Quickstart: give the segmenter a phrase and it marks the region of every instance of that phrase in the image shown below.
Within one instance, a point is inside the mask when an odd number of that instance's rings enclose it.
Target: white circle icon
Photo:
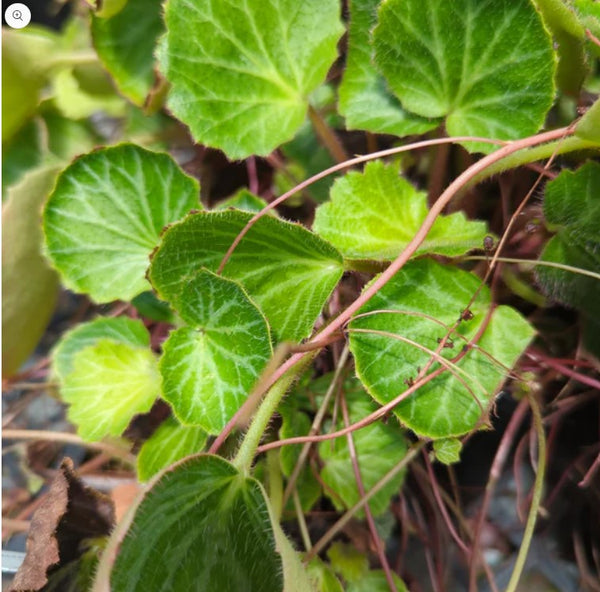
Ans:
[[[5,20],[9,27],[16,29],[21,29],[27,26],[31,19],[31,13],[29,8],[24,3],[12,3],[5,11]]]

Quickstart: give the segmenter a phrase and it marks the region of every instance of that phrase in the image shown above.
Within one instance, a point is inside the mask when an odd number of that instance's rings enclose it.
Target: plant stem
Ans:
[[[318,136],[330,153],[333,158],[338,164],[348,160],[348,156],[342,144],[336,134],[326,122],[318,111],[311,105],[309,105],[308,112],[309,118]]]
[[[252,419],[250,426],[232,463],[240,472],[249,474],[255,454],[266,427],[271,419],[284,395],[295,380],[310,364],[318,352],[314,352],[304,358],[286,372],[269,390]]]
[[[516,152],[493,164],[470,179],[465,185],[465,189],[481,182],[482,181],[507,170],[516,168],[523,165],[528,164],[551,157],[579,150],[590,149],[600,149],[599,145],[591,141],[575,136],[563,138],[551,142]]]
[[[546,441],[541,412],[538,403],[533,397],[529,397],[530,406],[532,410],[533,422],[537,435],[538,441],[538,463],[531,505],[522,541],[514,568],[508,585],[505,592],[513,592],[516,590],[527,556],[530,547],[542,497],[545,474],[546,462]]]

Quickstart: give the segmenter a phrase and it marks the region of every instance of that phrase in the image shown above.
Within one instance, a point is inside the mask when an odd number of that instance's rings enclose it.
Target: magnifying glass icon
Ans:
[[[31,22],[31,12],[29,8],[26,4],[18,2],[14,2],[4,9],[4,15],[6,23],[8,26],[14,29],[23,29]]]

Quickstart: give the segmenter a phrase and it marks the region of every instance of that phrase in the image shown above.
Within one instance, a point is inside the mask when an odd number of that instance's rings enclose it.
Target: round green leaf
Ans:
[[[348,129],[360,129],[378,133],[394,134],[400,136],[423,133],[437,126],[440,121],[426,119],[406,111],[386,87],[386,83],[373,64],[373,48],[371,42],[371,32],[377,21],[377,10],[380,0],[350,0],[350,23],[348,35],[348,50],[342,82],[339,88],[339,112],[345,117]]]
[[[121,592],[214,591],[242,592],[263,591],[281,591],[284,587],[282,557],[276,549],[274,530],[264,492],[257,481],[243,476],[226,460],[214,456],[200,455],[185,460],[164,472],[154,481],[131,515],[119,527],[101,561],[94,589],[98,592],[113,590]]]
[[[426,117],[446,117],[446,128],[449,135],[471,135],[510,140],[533,134],[541,127],[554,98],[554,75],[556,60],[550,36],[545,29],[540,16],[530,0],[454,0],[450,2],[435,2],[419,0],[386,0],[379,9],[379,23],[374,32],[375,58],[388,83],[406,109]],[[490,152],[490,145],[478,143],[467,146],[472,150]]]
[[[187,283],[182,291],[179,308],[182,317],[191,326],[178,329],[172,333],[164,345],[160,365],[163,396],[172,406],[179,420],[185,425],[199,425],[209,433],[218,434],[251,392],[252,388],[272,353],[268,326],[263,314],[250,300],[241,287],[235,282],[202,270]]]
[[[101,338],[96,344],[84,348],[73,357],[73,369],[64,379],[61,391],[62,399],[69,404],[68,418],[78,427],[78,434],[85,440],[99,440],[108,435],[120,436],[135,415],[149,411],[159,392],[160,379],[154,354],[147,348],[137,347]]]
[[[336,180],[331,192],[331,201],[317,208],[313,229],[340,250],[347,259],[360,259],[392,260],[406,247],[420,227],[428,213],[426,193],[418,191],[407,181],[400,177],[396,165],[385,166],[380,160],[367,164],[363,173],[351,172]],[[429,253],[451,256],[460,255],[473,248],[482,247],[483,240],[488,233],[486,222],[468,221],[461,211],[445,216],[439,216],[416,254]]]
[[[446,348],[442,350],[443,357],[449,359],[457,356],[465,342],[476,334],[491,305],[489,289],[473,274],[425,259],[411,262],[403,267],[358,313],[380,312],[356,319],[350,325],[350,347],[355,357],[357,374],[374,399],[383,404],[395,399],[426,364],[451,325],[455,323],[477,290],[481,289],[470,310],[474,318],[462,322]],[[456,363],[457,369],[447,370],[420,388],[396,406],[394,412],[402,423],[419,435],[435,439],[462,435],[473,429],[491,403],[493,394],[506,378],[506,368],[512,367],[532,338],[534,331],[527,321],[515,310],[501,305],[494,312],[476,348],[471,349]],[[439,367],[441,363],[435,362],[431,369]],[[401,339],[412,341],[420,347]]]
[[[342,258],[332,246],[300,225],[265,216],[254,224],[237,247],[224,269],[223,275],[239,282],[264,313],[277,339],[298,341],[309,334],[322,308],[342,274]],[[163,236],[161,245],[153,256],[149,274],[150,280],[160,296],[178,308],[182,290],[187,280],[204,267],[216,271],[227,249],[253,215],[233,209],[221,212],[203,212],[191,215],[168,229]]]
[[[190,427],[182,426],[175,418],[167,418],[142,446],[137,458],[137,468],[139,480],[143,482],[148,480],[162,469],[189,455],[200,452],[206,443],[207,435],[205,431],[198,427]]]
[[[453,464],[460,461],[460,454],[462,447],[461,440],[454,438],[435,440],[433,444],[433,448],[436,459],[440,462],[447,465]]]
[[[353,438],[364,488],[368,491],[403,458],[407,448],[406,441],[397,423],[393,421],[387,423],[377,422],[353,433]],[[328,486],[323,489],[329,496],[337,509],[351,508],[360,498],[346,436],[330,441],[325,441],[319,444],[319,453],[324,463],[321,475],[323,482]],[[357,379],[345,382],[345,395],[351,423],[355,423],[376,410],[376,406],[364,391]],[[398,493],[404,479],[405,471],[397,475],[369,501],[369,507],[374,516],[381,515],[388,507],[392,496]],[[357,516],[365,516],[362,509]],[[343,423],[339,422],[338,428],[343,427]],[[335,495],[328,494],[333,491]]]
[[[164,28],[161,16],[162,8],[162,0],[129,0],[123,9],[109,19],[93,15],[91,28],[94,45],[102,63],[113,77],[120,91],[137,105],[143,104],[154,83],[155,78],[154,69],[155,62],[154,51],[157,40]]]
[[[282,143],[291,139],[303,121],[308,106],[308,96],[324,79],[337,54],[336,44],[343,31],[339,18],[340,7],[338,0],[279,0],[266,3],[259,0],[230,0],[226,2],[211,0],[170,0],[166,5],[165,17],[167,28],[166,40],[160,51],[163,72],[172,86],[169,105],[174,114],[190,127],[193,136],[198,142],[223,150],[231,159],[241,159],[253,154],[266,156]]]
[[[88,293],[95,302],[108,302],[116,299],[127,300],[148,289],[149,285],[144,276],[150,254],[159,241],[159,235],[166,225],[180,218],[191,209],[199,207],[199,190],[197,181],[183,173],[170,156],[145,150],[135,145],[124,144],[90,153],[77,159],[62,172],[44,210],[44,224],[47,252],[53,264],[59,272],[65,285],[74,291]]]
[[[63,381],[68,374],[73,370],[73,358],[80,351],[89,346],[94,345],[101,339],[105,339],[135,347],[148,348],[150,344],[150,335],[141,321],[125,317],[109,318],[100,317],[91,321],[80,324],[63,335],[52,351],[52,376],[59,381]]]

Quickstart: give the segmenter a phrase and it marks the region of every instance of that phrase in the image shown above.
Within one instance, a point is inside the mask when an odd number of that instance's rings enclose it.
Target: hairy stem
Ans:
[[[279,379],[271,388],[260,405],[251,422],[250,426],[234,459],[232,462],[240,471],[249,474],[253,461],[257,449],[264,432],[272,416],[275,412],[279,404],[289,388],[300,374],[309,366],[316,354],[316,353],[307,356],[282,376]]]

